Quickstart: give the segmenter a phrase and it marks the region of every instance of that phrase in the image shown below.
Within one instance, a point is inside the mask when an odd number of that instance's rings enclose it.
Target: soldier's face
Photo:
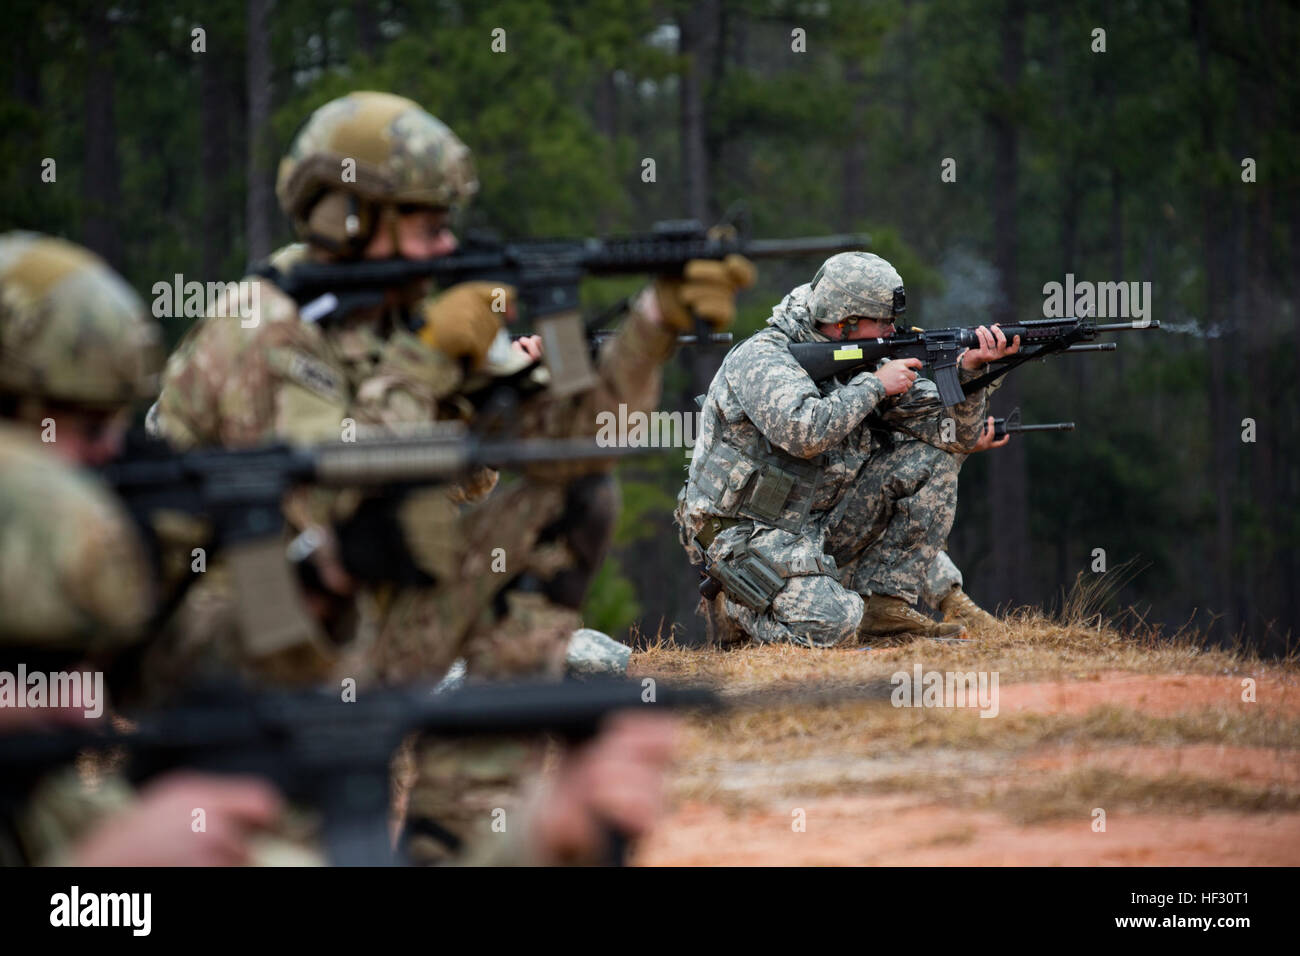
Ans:
[[[451,253],[457,248],[457,242],[449,227],[450,216],[446,210],[416,209],[399,212],[395,221],[395,231],[381,226],[376,230],[365,250],[364,257],[370,259],[384,259],[399,256],[412,260],[437,258]],[[396,247],[393,235],[396,231]]]
[[[855,328],[843,323],[820,326],[822,333],[832,340],[854,340],[880,338],[887,338],[895,335],[895,325],[892,319],[882,320],[859,318]]]
[[[98,467],[118,456],[122,450],[125,434],[129,424],[129,414],[124,411],[103,412],[73,407],[59,406],[48,410],[41,423],[52,420],[53,427],[48,429],[43,425],[43,437],[49,435],[48,444],[52,451],[69,464],[87,467]]]

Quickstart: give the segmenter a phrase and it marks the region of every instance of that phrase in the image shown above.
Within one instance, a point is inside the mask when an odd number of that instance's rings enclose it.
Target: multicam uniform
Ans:
[[[911,604],[948,531],[955,507],[956,475],[951,452],[967,452],[981,436],[986,394],[980,391],[949,411],[942,408],[934,384],[920,380],[908,391],[891,399],[876,376],[866,373],[816,386],[788,351],[791,342],[828,341],[815,325],[865,313],[866,301],[888,301],[902,280],[882,259],[862,253],[847,253],[828,260],[812,283],[794,289],[773,311],[768,327],[730,351],[704,399],[699,442],[675,513],[685,547],[694,564],[704,557],[724,583],[721,609],[728,620],[756,640],[828,647],[852,640],[863,617],[863,597],[872,593],[899,596]]]
[[[617,488],[611,476],[612,463],[533,466],[520,478],[504,482],[489,498],[464,510],[455,539],[466,546],[458,551],[439,541],[413,548],[437,574],[439,585],[429,591],[397,595],[374,653],[378,668],[389,679],[414,674],[442,674],[455,657],[464,656],[470,678],[560,675],[568,642],[581,623],[578,612],[590,580],[604,558],[618,510]],[[523,768],[536,766],[542,750],[521,740],[451,741],[422,740],[415,751],[415,773],[408,806],[408,852],[417,859],[434,862],[465,842],[490,843],[494,809],[506,805]],[[616,337],[606,344],[597,363],[598,384],[589,390],[559,399],[544,391],[523,403],[511,417],[511,434],[526,437],[563,438],[595,435],[598,412],[624,404],[635,409],[653,408],[660,391],[660,367],[675,345],[675,333],[633,309]],[[421,409],[425,418],[447,413],[414,380],[398,371],[383,368],[363,390],[358,416],[367,420],[385,418],[385,408]]]
[[[312,653],[287,655],[305,678],[329,674],[390,681],[440,677],[458,656],[475,676],[557,673],[578,618],[576,608],[611,534],[618,499],[607,468],[536,466],[480,502],[497,478],[486,470],[461,486],[428,489],[403,498],[397,514],[412,561],[432,583],[418,587],[376,587],[362,595],[360,636],[343,653],[316,634],[305,639]],[[257,320],[211,317],[195,329],[172,358],[154,419],[162,434],[177,442],[251,443],[282,437],[304,440],[338,437],[343,420],[392,426],[463,414],[461,365],[445,356],[441,339],[423,344],[406,330],[411,324],[369,312],[321,326],[304,320],[293,302],[264,282]],[[352,94],[359,110],[327,104],[306,124],[281,171],[281,201],[311,245],[358,255],[364,238],[400,203],[438,207],[475,189],[464,148],[442,142],[452,135],[419,133],[437,121],[420,111],[424,127],[394,120],[419,107],[381,94]],[[472,844],[471,830],[484,830],[538,750],[521,741],[459,741],[422,748],[411,813],[429,821],[433,847],[410,849],[423,859],[446,859],[448,848]],[[540,395],[517,410],[513,435],[559,437],[596,433],[596,412],[619,403],[647,408],[659,395],[658,366],[671,350],[676,330],[669,331],[634,313],[600,359],[598,387],[567,399]],[[331,523],[349,514],[355,496],[297,496],[286,508],[293,523]],[[414,130],[429,147],[425,165],[403,163],[398,174],[386,173],[386,152]],[[345,146],[371,164],[357,187],[337,182],[338,160]],[[384,183],[408,174],[426,186],[403,197]],[[460,285],[420,308],[431,316],[440,303],[473,289]],[[231,601],[209,602],[229,619]],[[430,186],[442,177],[451,182],[444,195]],[[273,265],[288,270],[293,264],[288,253]],[[277,638],[274,659],[286,660]],[[506,829],[517,833],[518,817]]]
[[[158,335],[133,291],[100,260],[72,243],[28,233],[0,235],[0,396],[20,414],[22,403],[33,400],[49,420],[0,424],[0,670],[12,671],[19,662],[31,669],[66,669],[87,661],[100,663],[137,642],[154,603],[145,551],[127,514],[92,475],[63,462],[54,452],[59,435],[59,406],[94,408],[109,414],[147,390]],[[130,801],[130,788],[113,776],[87,788],[70,767],[43,780],[26,805],[0,824],[0,864],[58,862],[92,824]],[[53,444],[38,439],[44,431]]]

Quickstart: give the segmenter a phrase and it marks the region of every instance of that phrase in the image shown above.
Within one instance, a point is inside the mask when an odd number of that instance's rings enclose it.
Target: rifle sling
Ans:
[[[1023,353],[1005,361],[1001,367],[985,374],[963,385],[963,392],[968,396],[1000,378],[1018,366],[1034,359],[1045,357],[1046,355],[1062,351],[1068,346],[1064,343],[1056,345],[1044,345],[1032,353]]]

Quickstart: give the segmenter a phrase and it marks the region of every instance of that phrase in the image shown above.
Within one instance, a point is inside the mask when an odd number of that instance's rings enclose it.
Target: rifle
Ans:
[[[1088,318],[1031,320],[1001,327],[1009,343],[1020,335],[1022,348],[1018,354],[992,364],[993,370],[962,386],[958,374],[958,360],[965,349],[981,346],[976,331],[971,328],[954,328],[926,331],[917,329],[890,337],[822,343],[792,343],[789,350],[813,380],[819,383],[832,377],[874,370],[881,359],[919,358],[937,385],[943,405],[951,407],[1024,362],[1058,353],[1113,351],[1116,343],[1092,343],[1098,334],[1160,328],[1158,321],[1142,325],[1130,323],[1097,324]]]
[[[238,607],[244,634],[257,634],[260,646],[271,649],[294,643],[309,626],[297,601],[293,570],[310,579],[312,566],[305,561],[317,544],[309,534],[297,537],[285,554],[282,505],[286,492],[299,485],[396,489],[448,482],[479,466],[512,467],[552,462],[612,459],[639,453],[641,449],[601,448],[589,439],[484,440],[471,434],[460,422],[438,422],[409,427],[399,433],[362,431],[359,441],[303,446],[279,444],[247,449],[203,449],[175,452],[159,441],[133,442],[124,456],[105,465],[100,472],[142,530],[157,563],[161,549],[154,533],[154,515],[175,511],[207,521],[210,528],[204,546],[227,554],[238,595]],[[428,583],[432,580],[413,566],[387,501],[380,501],[381,509],[362,506],[352,539],[359,547],[344,542],[343,565],[357,580]],[[161,603],[152,623],[155,630],[177,607],[195,576],[191,574]]]
[[[694,334],[683,334],[677,336],[677,343],[679,347],[712,346],[731,345],[733,341],[733,334],[729,333],[711,333],[701,336]],[[615,330],[601,328],[589,333],[588,337],[593,346],[598,347],[617,334]]]
[[[200,687],[175,704],[156,710],[129,714],[135,729],[100,733],[74,729],[0,736],[0,812],[21,806],[42,776],[71,763],[85,750],[123,752],[127,776],[138,783],[175,768],[259,776],[273,783],[290,800],[321,811],[325,851],[334,865],[383,865],[395,862],[388,835],[391,756],[412,732],[444,737],[517,736],[551,733],[575,744],[595,735],[606,717],[617,711],[653,708],[717,709],[722,701],[711,689],[654,686],[652,694],[639,680],[482,683],[435,695],[430,686],[364,689],[348,702],[337,689],[255,691],[233,685]]]
[[[1011,433],[1054,431],[1072,431],[1075,427],[1075,422],[1062,422],[1025,425],[1020,422],[1020,410],[1017,408],[1005,418],[994,418],[994,439],[1000,439]]]
[[[542,337],[554,393],[572,394],[594,383],[584,332],[595,331],[578,316],[580,283],[583,278],[651,274],[676,275],[693,259],[721,260],[734,253],[754,260],[795,256],[824,256],[869,246],[869,236],[850,234],[785,239],[745,240],[733,234],[713,236],[696,219],[657,222],[650,233],[604,238],[544,238],[507,241],[472,232],[454,254],[430,260],[395,259],[340,263],[304,263],[283,274],[266,265],[256,269],[299,303],[301,314],[306,321],[324,321],[382,303],[387,290],[430,278],[442,288],[469,281],[497,281],[516,287],[521,307]],[[615,307],[619,311],[626,307],[626,299]]]
[[[592,737],[611,713],[651,708],[714,712],[739,706],[773,706],[785,703],[824,705],[850,700],[888,699],[892,687],[885,681],[843,688],[761,690],[725,698],[712,688],[669,685],[645,678],[574,681],[471,684],[436,696],[428,686],[360,690],[355,701],[345,702],[337,689],[255,691],[233,686],[210,686],[165,709],[130,714],[134,730],[99,733],[70,729],[43,733],[0,735],[0,811],[20,805],[44,774],[71,763],[84,749],[124,751],[128,776],[140,781],[174,768],[259,775],[273,782],[289,799],[321,810],[326,851],[335,865],[380,865],[394,862],[386,829],[390,806],[389,776],[391,756],[406,736],[416,732],[445,737],[553,734],[575,743]],[[620,835],[611,831],[616,855],[624,848]]]

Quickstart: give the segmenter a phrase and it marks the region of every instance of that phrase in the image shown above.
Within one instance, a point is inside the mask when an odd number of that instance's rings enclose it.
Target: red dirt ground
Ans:
[[[1289,865],[1300,865],[1300,812],[1108,813],[1105,832],[1093,832],[1091,818],[1022,825],[995,811],[946,805],[931,793],[827,795],[796,802],[775,797],[756,808],[737,810],[693,800],[679,805],[638,850],[636,861],[642,865]],[[1281,717],[1300,713],[1300,687],[1286,678],[1261,677],[1256,687],[1257,703],[1243,702],[1240,677],[1106,673],[1098,679],[1000,686],[1000,710],[1080,714],[1100,705],[1118,706],[1162,716],[1206,709],[1242,710],[1258,706]],[[1022,756],[987,754],[989,765],[1003,778],[1031,779],[1035,773],[1094,767],[1144,777],[1180,776],[1290,790],[1300,784],[1300,755],[1294,750],[1198,744],[1178,747],[1086,746],[1044,748]],[[791,825],[796,808],[806,813],[806,832],[795,832]]]
[[[1210,707],[1224,707],[1243,710],[1257,706],[1291,715],[1300,714],[1300,686],[1280,678],[1261,677],[1256,682],[1254,703],[1242,701],[1242,677],[1216,677],[1200,675],[1136,675],[1123,672],[1107,672],[1093,680],[1014,684],[1002,684],[998,690],[1002,712],[1031,711],[1078,714],[1100,705],[1118,706],[1162,716]]]
[[[730,816],[723,809],[692,802],[681,807],[641,847],[635,861],[641,865],[939,865],[943,866],[1036,865],[1293,866],[1300,862],[1300,814],[1245,814],[1209,813],[1196,816],[1111,813],[1104,833],[1092,832],[1090,818],[1064,823],[1017,825],[995,812],[965,810],[937,805],[915,806],[908,796],[883,796],[829,797],[805,803],[807,832],[792,832],[792,807],[777,807]]]

